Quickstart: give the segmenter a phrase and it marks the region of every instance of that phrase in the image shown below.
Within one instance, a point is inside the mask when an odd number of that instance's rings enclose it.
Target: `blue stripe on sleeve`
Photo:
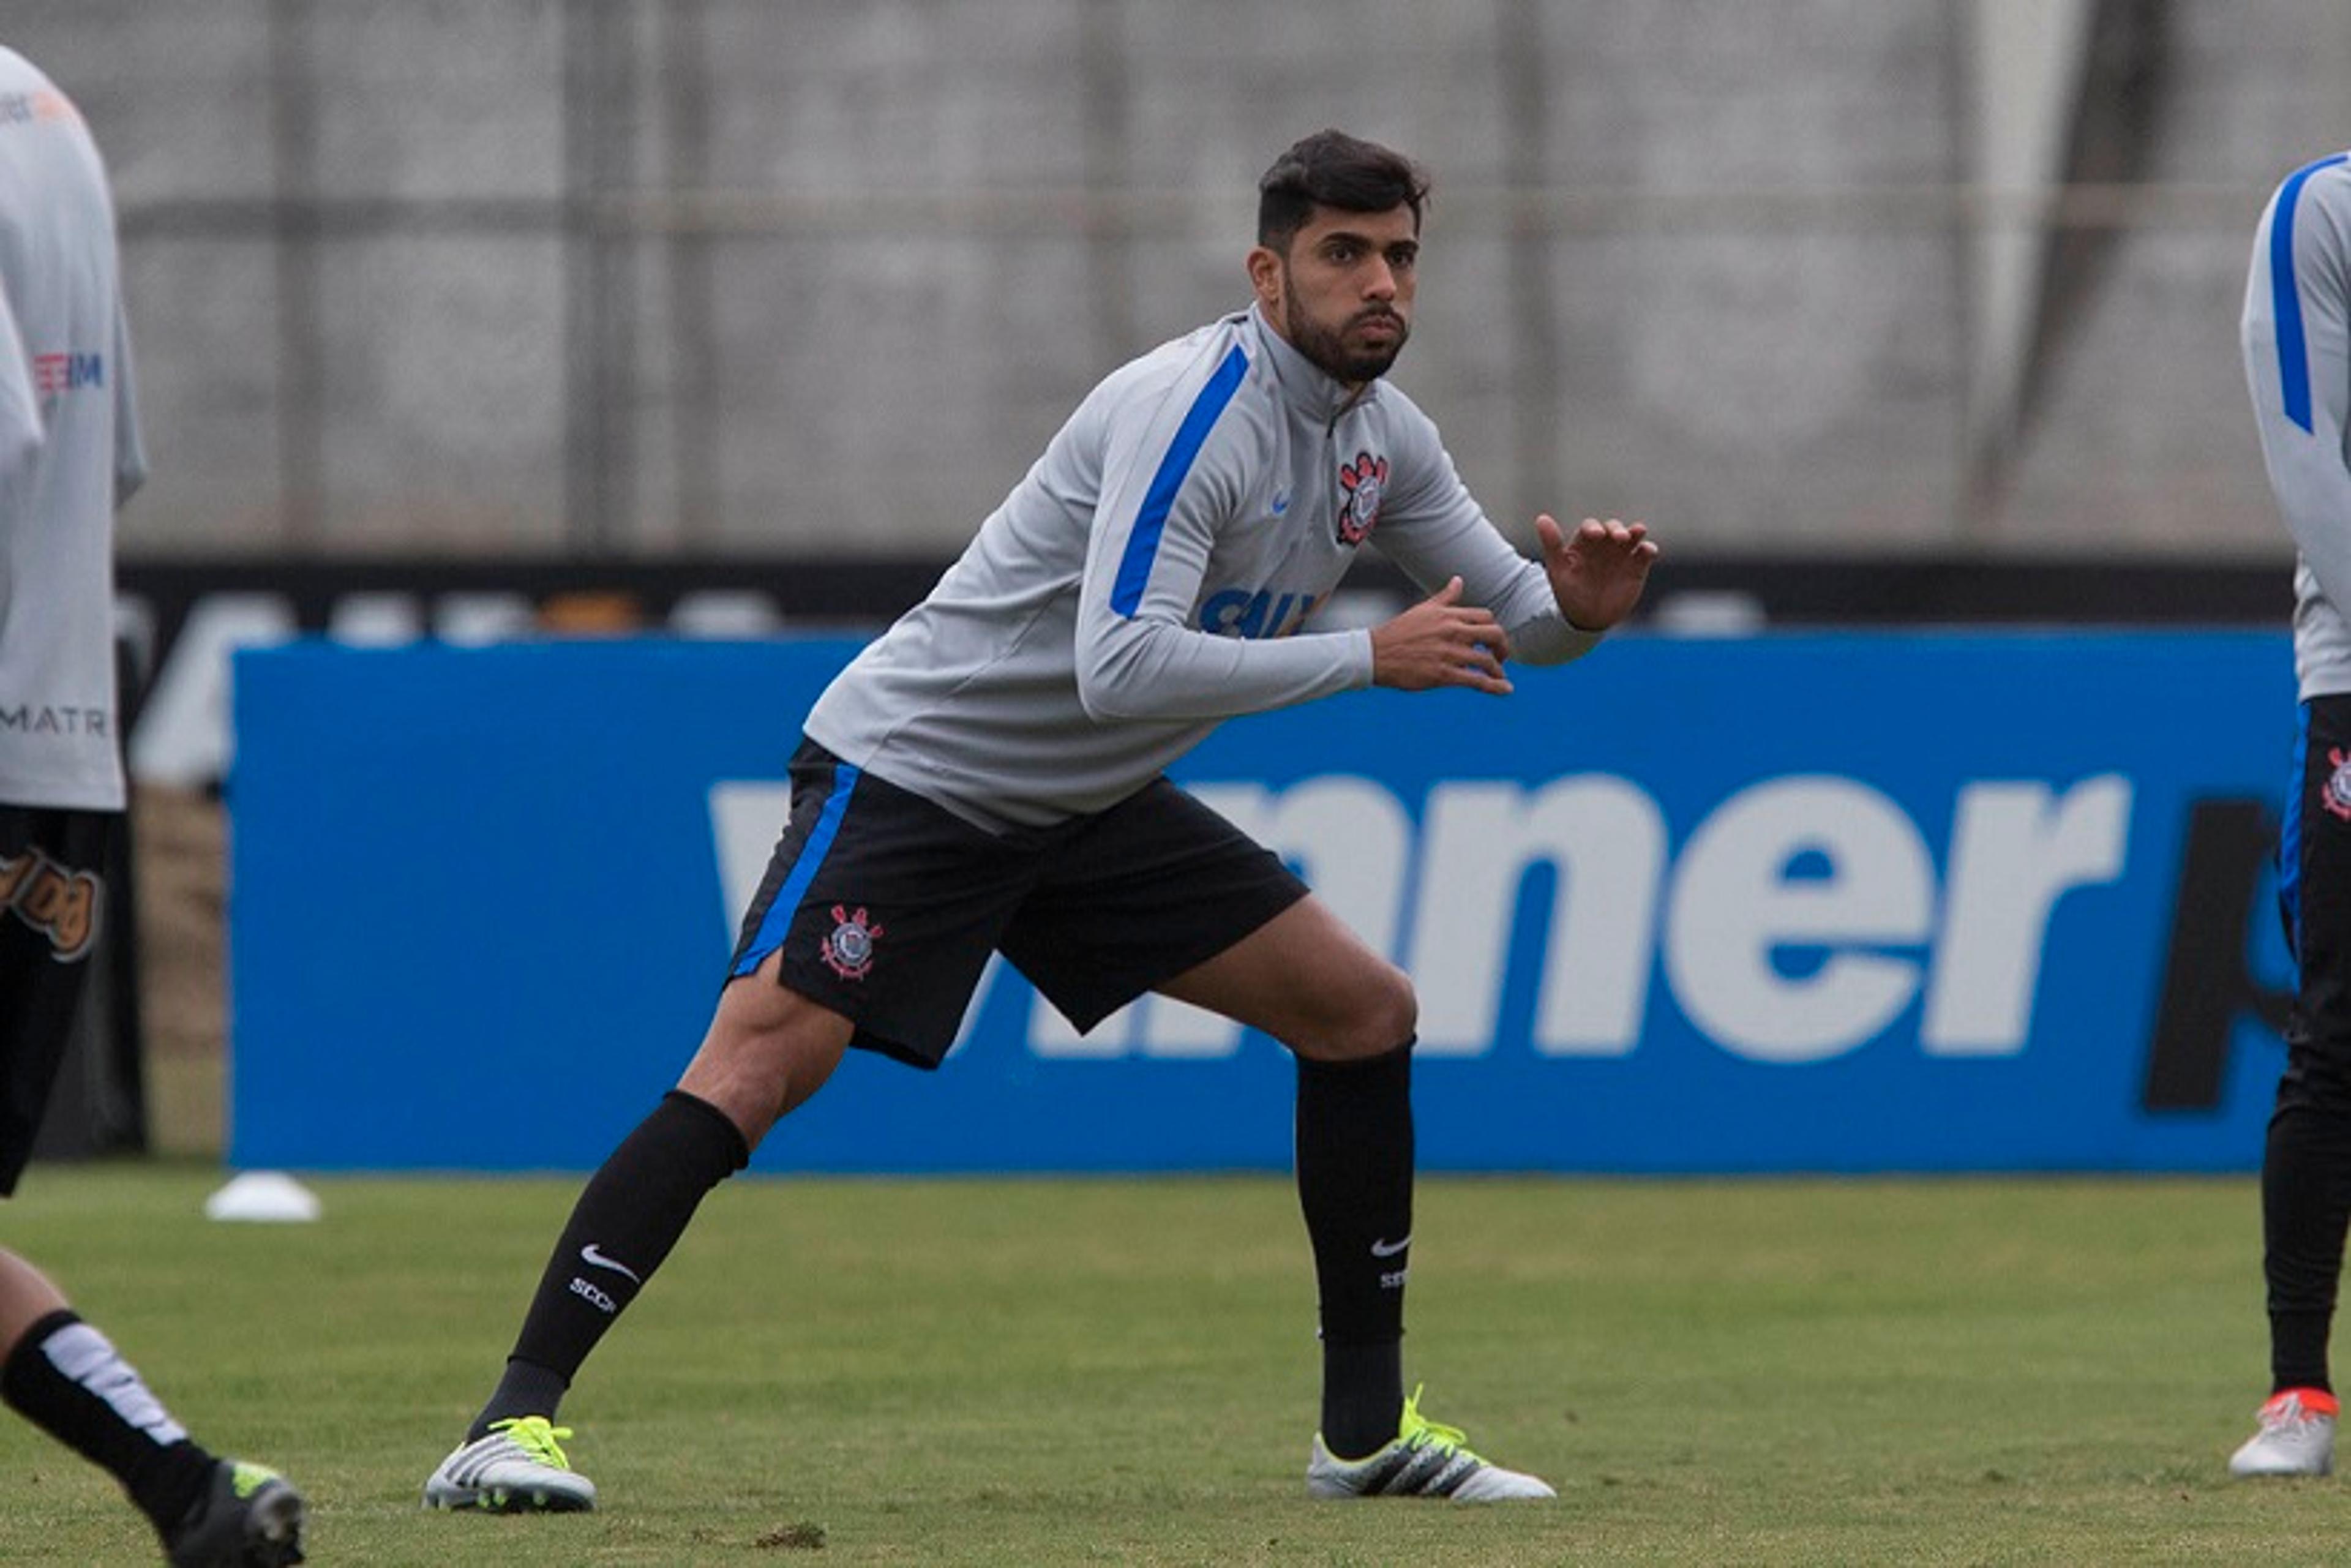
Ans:
[[[830,851],[862,772],[855,767],[843,762],[837,767],[833,785],[789,873],[766,910],[756,936],[730,973],[736,977],[754,972],[768,955],[782,944],[799,905]]]
[[[1231,349],[1195,400],[1156,471],[1126,544],[1113,587],[1111,608],[1123,616],[1132,617],[1139,608],[1167,519],[1179,490],[1209,433],[1246,374],[1249,359],[1238,344]]]
[[[2306,349],[2294,259],[2294,223],[2295,208],[2302,188],[2312,175],[2345,163],[2351,154],[2337,154],[2309,164],[2290,176],[2280,189],[2272,220],[2270,259],[2273,319],[2277,342],[2282,400],[2285,415],[2306,433],[2314,433]]]

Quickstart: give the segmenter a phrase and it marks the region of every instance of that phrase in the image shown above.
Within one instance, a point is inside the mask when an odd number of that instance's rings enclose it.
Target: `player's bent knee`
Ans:
[[[1382,963],[1353,976],[1328,1013],[1312,1027],[1302,1028],[1290,1043],[1299,1054],[1321,1060],[1343,1061],[1378,1056],[1411,1041],[1417,1028],[1417,998],[1409,977],[1392,965]]]
[[[755,1148],[774,1123],[801,1105],[823,1085],[840,1061],[844,1047],[795,1033],[780,1035],[713,1036],[680,1079],[678,1088],[714,1105],[736,1124],[748,1145]]]
[[[1417,997],[1410,978],[1395,966],[1381,965],[1381,981],[1367,998],[1366,1037],[1380,1042],[1371,1048],[1374,1052],[1390,1050],[1415,1038],[1417,1027]]]

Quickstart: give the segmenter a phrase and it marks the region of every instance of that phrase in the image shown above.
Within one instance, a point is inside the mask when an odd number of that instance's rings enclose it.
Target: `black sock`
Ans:
[[[749,1149],[733,1122],[708,1103],[673,1089],[595,1173],[583,1191],[544,1272],[498,1388],[469,1429],[468,1439],[481,1437],[496,1420],[528,1415],[554,1416],[557,1401],[598,1341],[673,1249],[705,1193],[748,1163]]]
[[[1336,1458],[1360,1460],[1397,1437],[1402,1406],[1401,1340],[1360,1345],[1324,1343],[1322,1430],[1326,1445]]]
[[[466,1434],[468,1442],[486,1435],[492,1422],[526,1415],[540,1415],[552,1419],[569,1385],[569,1376],[514,1354],[509,1356],[497,1386]]]
[[[169,1534],[196,1504],[210,1479],[215,1458],[193,1442],[101,1333],[71,1312],[61,1310],[39,1319],[23,1334],[0,1368],[0,1397],[31,1422],[113,1475],[160,1531]]]
[[[2273,1392],[2307,1386],[2330,1391],[2328,1342],[2345,1245],[2346,1219],[2351,1218],[2351,1120],[2288,1089],[2269,1126],[2262,1171],[2264,1267],[2271,1326]]]
[[[1332,1063],[1300,1057],[1295,1132],[1296,1167],[1301,1201],[1315,1259],[1324,1356],[1322,1430],[1326,1446],[1341,1458],[1361,1458],[1396,1437],[1403,1404],[1400,1351],[1414,1180],[1414,1141],[1410,1098],[1410,1041],[1377,1058]]]

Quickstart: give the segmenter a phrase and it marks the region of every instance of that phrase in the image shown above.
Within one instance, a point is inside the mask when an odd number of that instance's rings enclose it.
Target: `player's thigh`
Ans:
[[[1169,996],[1212,1010],[1267,1033],[1303,1055],[1324,1059],[1350,1059],[1379,1054],[1407,1042],[1416,1028],[1416,999],[1403,972],[1374,952],[1322,899],[1309,895],[1225,950],[1156,988]]]

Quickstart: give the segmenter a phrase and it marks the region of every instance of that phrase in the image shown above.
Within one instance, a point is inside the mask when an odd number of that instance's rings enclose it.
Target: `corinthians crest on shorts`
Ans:
[[[1335,523],[1336,538],[1341,544],[1350,547],[1359,546],[1370,536],[1377,520],[1384,485],[1389,470],[1388,459],[1364,452],[1342,465],[1338,476],[1343,497]]]
[[[2326,757],[2333,771],[2320,788],[2320,802],[2326,810],[2343,820],[2351,821],[2351,755],[2339,748],[2330,747]]]
[[[868,910],[862,906],[852,911],[838,904],[831,911],[837,924],[823,942],[820,954],[823,962],[837,975],[846,980],[862,979],[872,967],[875,942],[883,935],[884,927],[872,921]]]

